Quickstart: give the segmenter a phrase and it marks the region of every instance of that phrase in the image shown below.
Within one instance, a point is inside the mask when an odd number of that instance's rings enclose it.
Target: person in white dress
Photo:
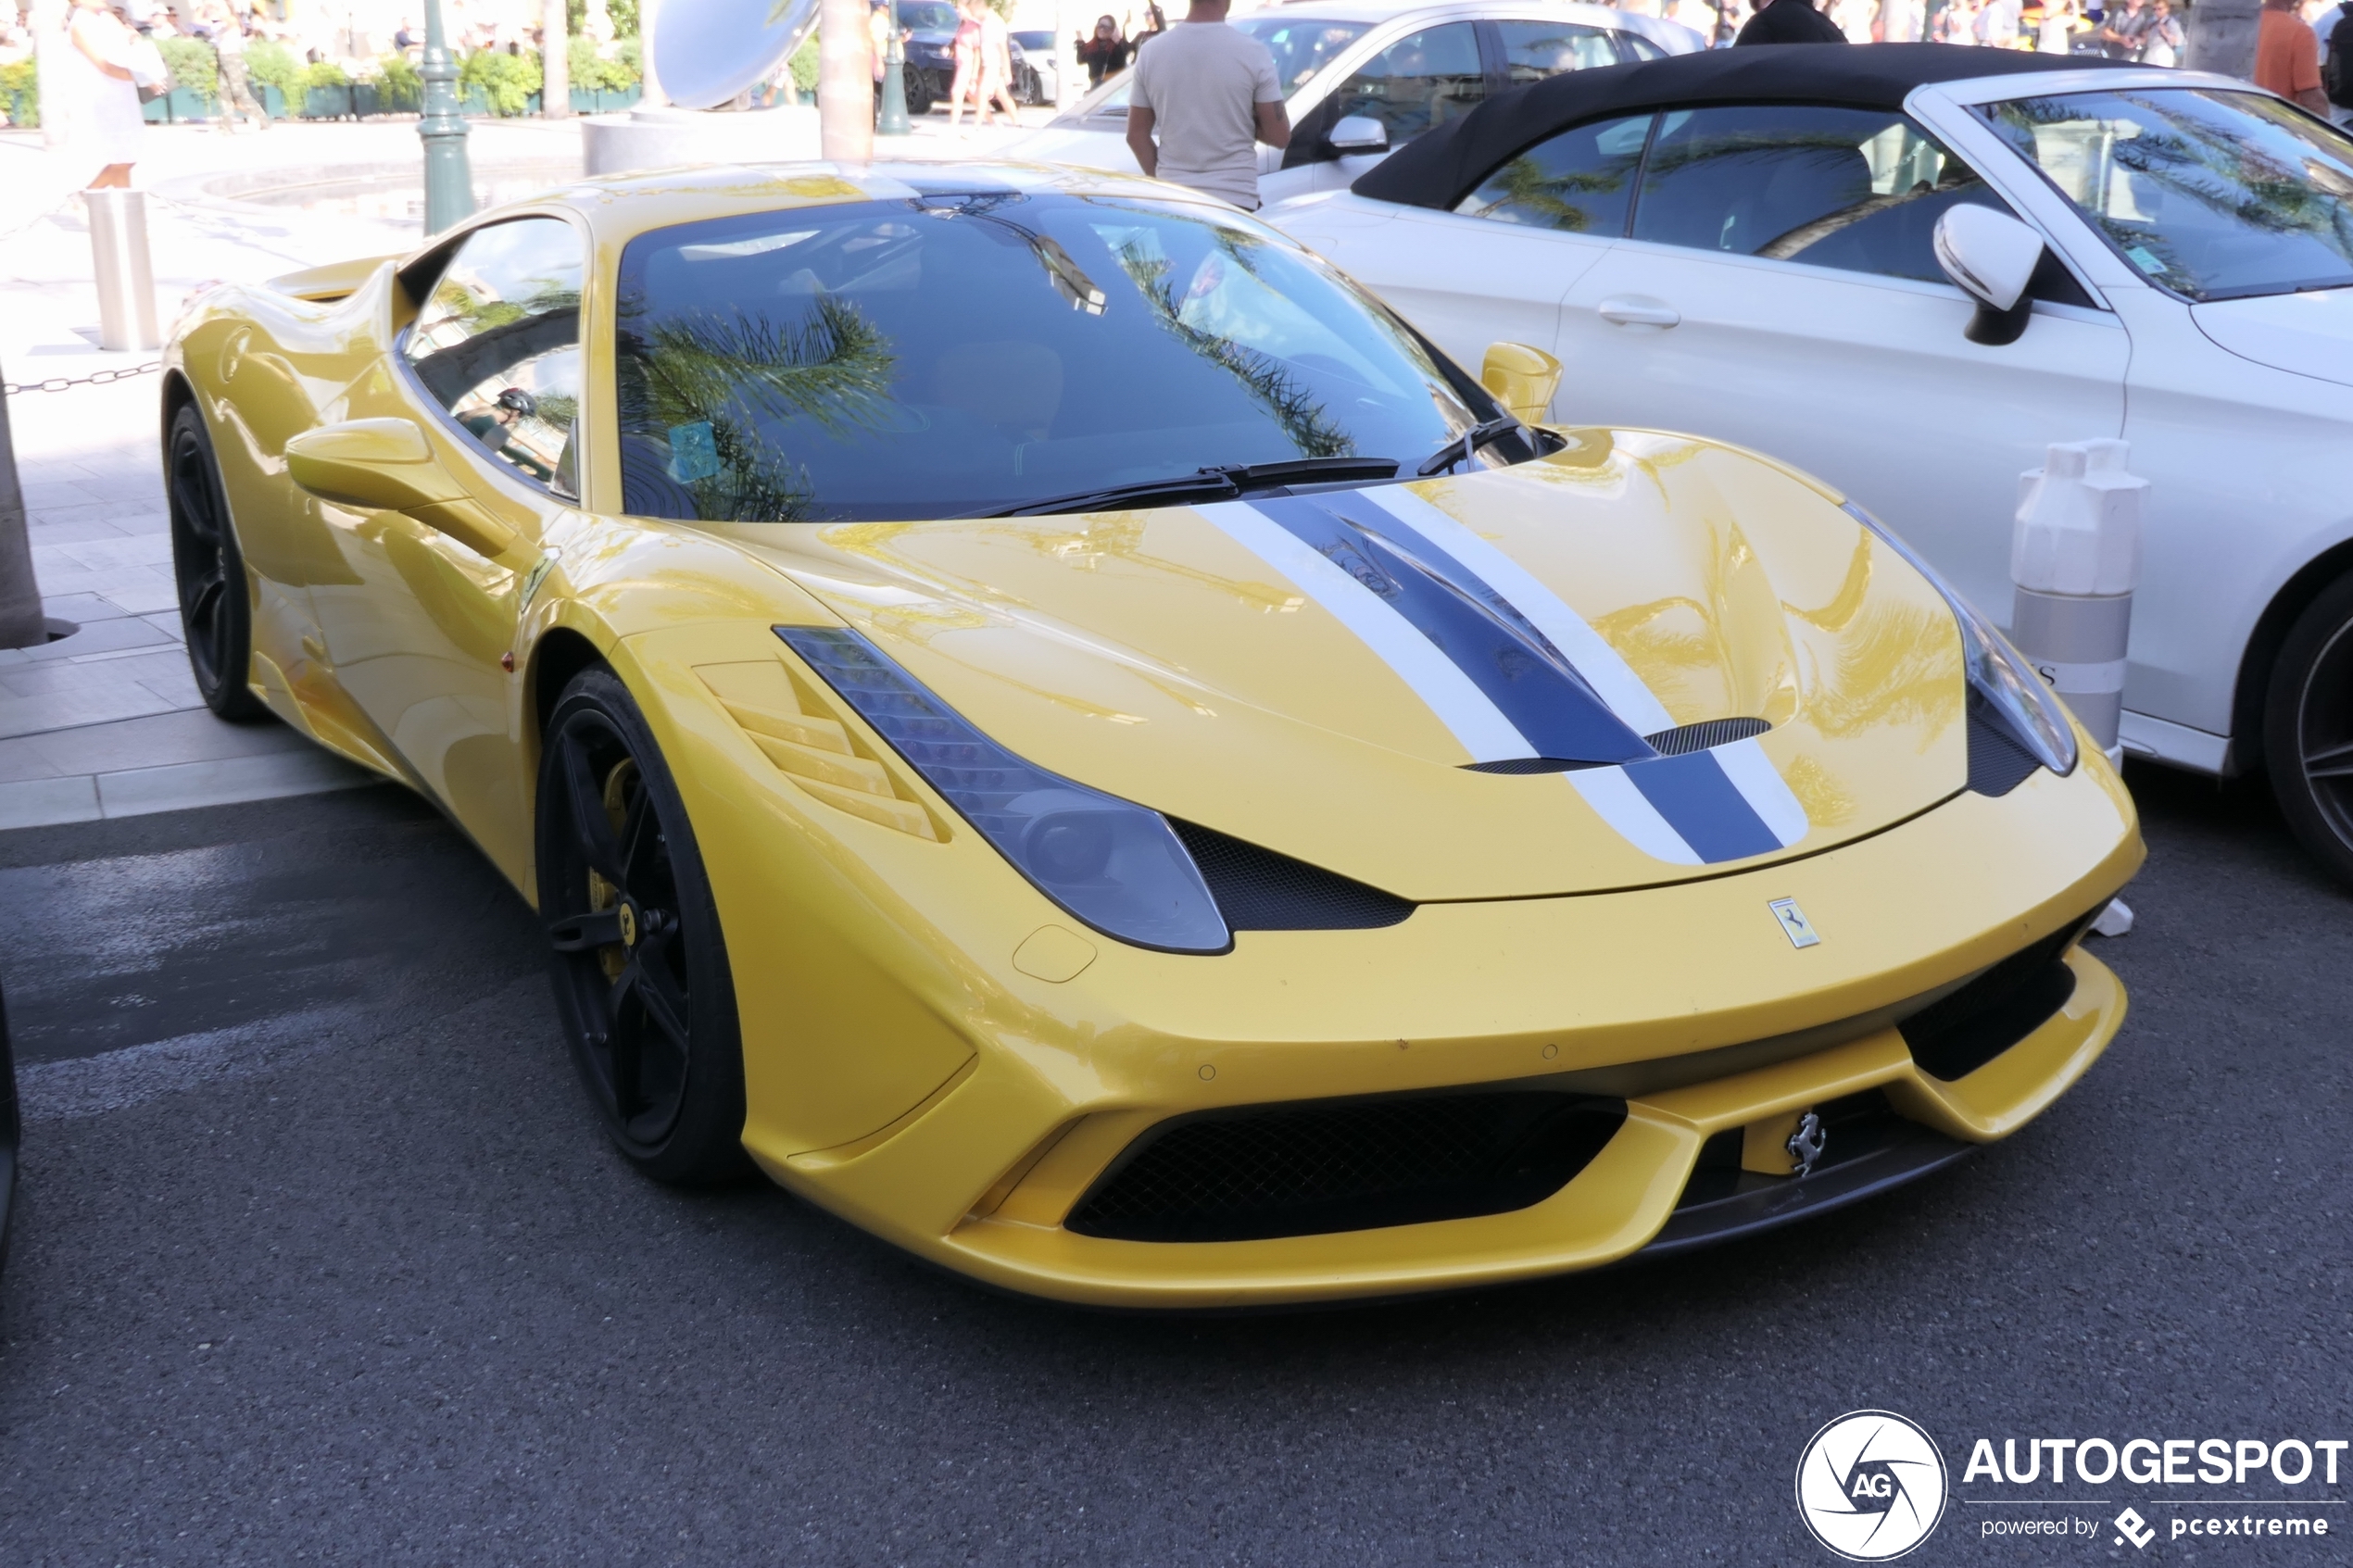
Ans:
[[[107,0],[75,0],[65,30],[44,40],[57,55],[44,83],[43,113],[60,133],[57,144],[69,157],[98,170],[87,188],[126,188],[140,150],[145,120],[128,61],[139,37]]]

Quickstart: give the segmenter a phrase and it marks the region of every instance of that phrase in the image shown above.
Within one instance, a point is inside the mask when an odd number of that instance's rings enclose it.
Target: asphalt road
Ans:
[[[560,1054],[527,911],[436,816],[392,788],[0,836],[1,972],[25,1067],[28,1153],[16,1246],[0,1289],[0,1563],[1470,1563],[1824,1562],[1790,1500],[1800,1447],[1823,1421],[1862,1406],[1903,1411],[1940,1438],[1963,1499],[1959,1464],[1975,1436],[2347,1436],[2353,1263],[2347,1253],[2353,898],[2307,868],[2256,790],[2137,773],[2153,857],[2133,896],[2141,929],[2102,949],[2133,989],[2126,1035],[2080,1087],[2013,1140],[1899,1194],[1800,1228],[1652,1268],[1417,1304],[1236,1320],[1092,1315],[993,1296],[925,1269],[769,1187],[685,1197],[647,1185],[607,1152]],[[1912,1562],[2339,1562],[2353,1517],[2320,1541],[1985,1540],[1994,1509],[1958,1502]],[[2161,1528],[2181,1495],[2353,1499],[2353,1463],[2338,1486],[2007,1490],[2137,1503]]]

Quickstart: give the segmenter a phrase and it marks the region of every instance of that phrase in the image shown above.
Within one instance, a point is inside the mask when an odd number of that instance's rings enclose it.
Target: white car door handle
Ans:
[[[1618,325],[1640,325],[1670,328],[1680,324],[1680,313],[1662,301],[1645,296],[1615,296],[1601,301],[1597,313],[1604,320]]]

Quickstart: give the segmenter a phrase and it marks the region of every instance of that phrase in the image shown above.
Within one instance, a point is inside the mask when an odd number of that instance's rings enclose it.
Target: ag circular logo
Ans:
[[[1903,1556],[1927,1538],[1938,1524],[1948,1501],[1948,1477],[1940,1451],[1923,1429],[1903,1416],[1881,1411],[1860,1411],[1836,1418],[1816,1433],[1802,1453],[1795,1482],[1796,1504],[1808,1529],[1829,1550],[1853,1562],[1881,1562]]]

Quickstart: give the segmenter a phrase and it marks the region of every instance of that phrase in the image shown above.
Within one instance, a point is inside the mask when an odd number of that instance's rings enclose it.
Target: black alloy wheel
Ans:
[[[251,689],[252,627],[251,602],[241,553],[209,439],[200,411],[191,403],[175,413],[166,441],[165,465],[175,579],[186,648],[198,693],[213,713],[225,720],[245,721],[264,717],[269,709]]]
[[[2297,837],[2337,878],[2353,884],[2353,576],[2331,584],[2296,621],[2284,642],[2273,672],[2264,718],[2265,759],[2276,797]]]
[[[638,709],[619,678],[598,667],[574,677],[556,705],[545,736],[538,783],[536,846],[540,909],[551,940],[552,972],[559,1010],[582,1080],[624,1157],[652,1179],[681,1185],[707,1185],[737,1179],[751,1169],[740,1143],[745,1117],[741,1048],[732,986],[718,916],[679,794]]]

